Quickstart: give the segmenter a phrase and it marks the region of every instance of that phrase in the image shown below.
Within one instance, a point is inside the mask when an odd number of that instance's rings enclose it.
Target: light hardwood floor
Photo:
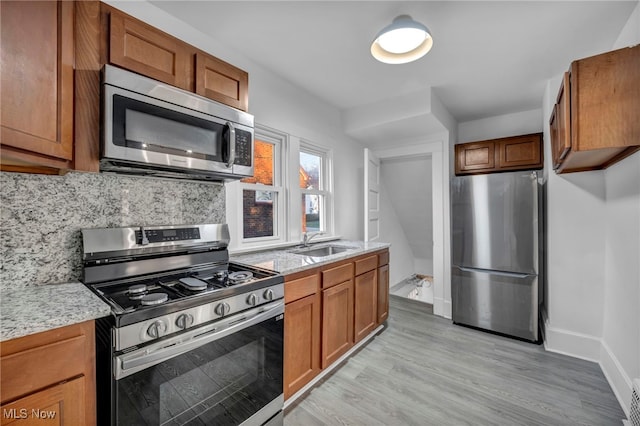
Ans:
[[[602,372],[597,364],[545,351],[544,347],[454,325],[450,321],[425,313],[419,302],[392,296],[390,300],[390,315],[387,326],[378,336],[286,410],[284,426],[343,425],[606,425],[621,425],[624,414]]]

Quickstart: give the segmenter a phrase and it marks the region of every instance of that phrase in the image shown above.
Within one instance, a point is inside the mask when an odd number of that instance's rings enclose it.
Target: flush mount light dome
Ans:
[[[415,21],[408,15],[402,15],[395,18],[391,24],[380,31],[377,35],[371,46],[371,52],[372,56],[381,62],[391,64],[400,64],[414,61],[425,55],[431,48],[433,44],[433,40],[429,29],[424,25]]]

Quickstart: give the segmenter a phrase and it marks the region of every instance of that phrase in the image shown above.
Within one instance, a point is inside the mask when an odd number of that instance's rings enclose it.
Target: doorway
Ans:
[[[382,241],[393,241],[392,245],[399,256],[394,256],[394,262],[398,262],[391,284],[390,294],[411,299],[433,305],[433,226],[432,155],[417,156],[381,159],[380,166],[380,235]]]

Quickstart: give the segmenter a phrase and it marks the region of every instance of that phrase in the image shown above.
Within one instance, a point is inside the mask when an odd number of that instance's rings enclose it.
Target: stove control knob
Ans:
[[[257,303],[257,298],[256,294],[252,293],[247,298],[247,304],[251,306],[255,306]]]
[[[230,312],[231,308],[229,304],[225,302],[218,304],[215,308],[215,312],[217,315],[224,316],[228,314]]]
[[[166,327],[167,329],[165,322],[161,320],[155,320],[147,329],[147,334],[152,338],[158,338],[162,336],[166,331]]]
[[[274,293],[272,289],[267,289],[264,293],[263,297],[265,297],[263,298],[269,301],[272,301],[274,297]]]
[[[176,320],[176,325],[178,328],[185,329],[193,325],[194,321],[193,315],[192,315],[188,313],[184,313],[180,315],[179,315]]]

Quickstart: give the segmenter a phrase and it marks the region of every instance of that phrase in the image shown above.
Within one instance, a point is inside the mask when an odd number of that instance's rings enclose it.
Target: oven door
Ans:
[[[114,357],[113,410],[114,425],[186,425],[263,425],[274,418],[281,419],[283,403],[283,323],[284,303],[278,301],[203,326]]]

